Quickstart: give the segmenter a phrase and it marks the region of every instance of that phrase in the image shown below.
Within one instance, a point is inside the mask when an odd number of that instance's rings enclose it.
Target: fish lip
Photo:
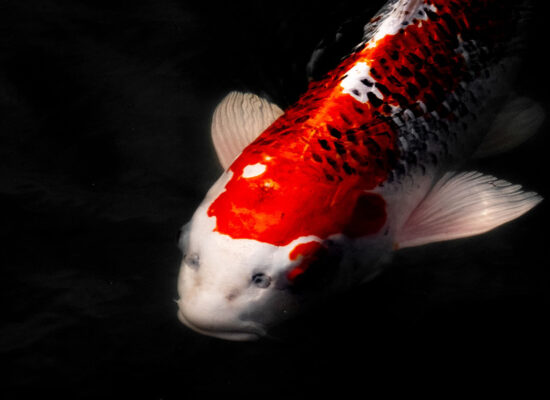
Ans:
[[[257,326],[249,326],[248,329],[238,330],[211,330],[200,328],[188,320],[180,310],[179,310],[177,314],[180,321],[185,325],[196,332],[204,335],[226,340],[237,341],[251,341],[258,340],[266,334],[263,329]]]

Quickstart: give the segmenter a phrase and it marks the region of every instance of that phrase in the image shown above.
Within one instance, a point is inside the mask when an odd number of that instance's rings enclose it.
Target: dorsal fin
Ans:
[[[216,108],[214,112],[211,128],[211,134],[217,155],[223,168],[227,169],[233,161],[242,151],[247,146],[278,118],[283,112],[278,106],[253,94],[233,91],[229,93],[220,103]]]

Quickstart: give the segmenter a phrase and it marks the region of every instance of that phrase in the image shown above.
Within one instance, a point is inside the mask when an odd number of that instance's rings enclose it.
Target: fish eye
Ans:
[[[252,276],[252,283],[256,286],[260,288],[264,289],[270,286],[271,282],[271,277],[265,274],[261,273],[257,273]]]
[[[184,257],[184,263],[193,269],[198,269],[200,265],[200,259],[199,255],[195,253],[190,253],[192,254],[185,254]]]

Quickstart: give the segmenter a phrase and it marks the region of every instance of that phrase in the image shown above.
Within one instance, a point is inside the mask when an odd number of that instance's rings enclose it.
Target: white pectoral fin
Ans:
[[[529,98],[525,97],[516,97],[505,105],[497,116],[484,140],[474,155],[476,158],[480,158],[499,154],[510,150],[526,141],[538,131],[545,118],[545,111],[541,105]]]
[[[213,115],[211,130],[212,139],[220,162],[224,169],[228,168],[232,162],[242,151],[247,146],[278,118],[283,112],[278,106],[250,93],[234,92],[230,92],[220,103],[216,108]]]
[[[448,173],[442,177],[413,212],[396,237],[396,243],[399,248],[416,246],[434,242],[461,238],[481,234],[518,217],[525,213],[543,200],[536,192],[524,192],[519,185],[514,185],[506,181],[476,172],[465,172],[456,174]]]

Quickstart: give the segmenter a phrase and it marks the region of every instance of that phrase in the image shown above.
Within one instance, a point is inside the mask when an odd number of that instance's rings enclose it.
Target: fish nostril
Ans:
[[[231,302],[232,301],[238,296],[238,292],[237,291],[233,291],[229,293],[228,293],[225,297],[227,301]]]

